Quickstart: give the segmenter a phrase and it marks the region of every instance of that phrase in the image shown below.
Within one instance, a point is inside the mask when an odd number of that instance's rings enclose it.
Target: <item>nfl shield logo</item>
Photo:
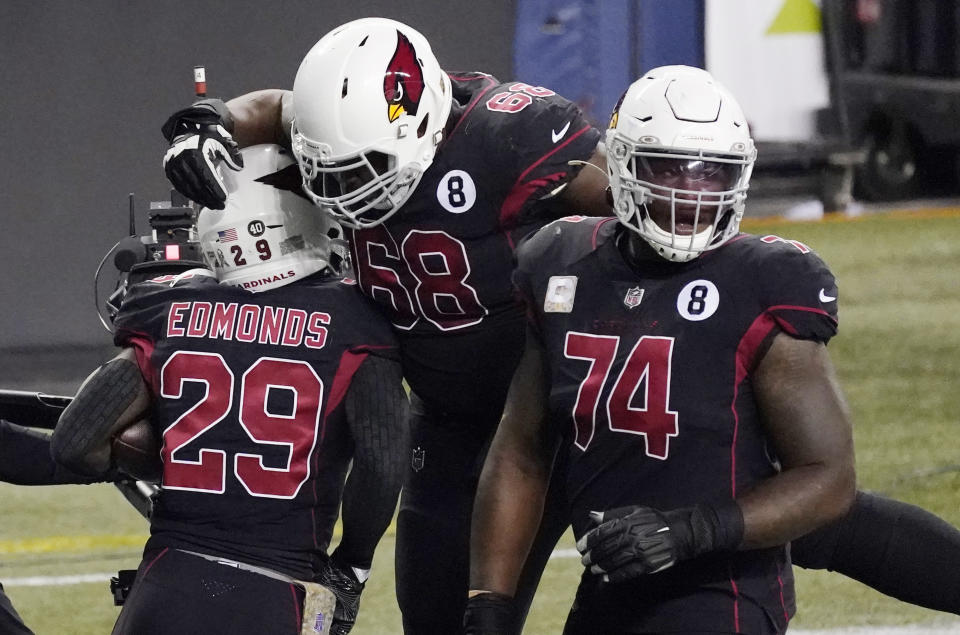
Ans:
[[[313,630],[318,633],[322,633],[324,625],[324,615],[321,613],[316,613],[315,620]]]
[[[629,289],[628,289],[624,298],[624,303],[627,308],[632,309],[640,304],[645,290],[638,287],[634,287]]]
[[[413,470],[417,473],[423,469],[425,460],[425,451],[422,447],[418,446],[413,449],[412,456],[412,461],[411,465]]]

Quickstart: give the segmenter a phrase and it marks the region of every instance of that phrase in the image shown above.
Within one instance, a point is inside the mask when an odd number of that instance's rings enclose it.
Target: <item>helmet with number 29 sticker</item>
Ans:
[[[339,266],[344,247],[343,232],[337,223],[312,205],[302,194],[300,174],[295,162],[287,151],[277,145],[256,145],[243,149],[244,168],[238,172],[223,167],[219,170],[226,186],[227,195],[224,210],[202,208],[198,220],[198,231],[204,258],[221,283],[237,286],[256,292],[276,288],[304,278],[329,266],[335,269]]]

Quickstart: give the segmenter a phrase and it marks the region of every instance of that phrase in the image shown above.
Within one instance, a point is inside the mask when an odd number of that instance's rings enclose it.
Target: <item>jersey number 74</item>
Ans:
[[[590,362],[586,374],[580,384],[573,410],[575,429],[575,445],[583,450],[587,449],[594,436],[598,417],[606,418],[610,431],[640,435],[645,439],[646,455],[663,460],[668,457],[670,437],[678,436],[678,413],[669,408],[670,380],[674,337],[642,336],[628,354],[612,384],[602,412],[598,412],[602,393],[610,378],[621,342],[619,336],[605,336],[571,331],[566,334],[564,352],[566,358]]]

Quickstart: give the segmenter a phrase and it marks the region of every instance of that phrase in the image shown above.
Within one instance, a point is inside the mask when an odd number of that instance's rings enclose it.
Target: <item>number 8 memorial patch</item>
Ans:
[[[437,200],[445,210],[451,213],[458,214],[468,211],[473,207],[476,201],[476,187],[473,180],[469,174],[462,170],[451,170],[440,180],[437,190]]]
[[[677,310],[682,317],[690,321],[701,321],[710,317],[716,312],[719,302],[719,293],[717,288],[711,281],[700,279],[691,282],[684,286],[677,297]]]

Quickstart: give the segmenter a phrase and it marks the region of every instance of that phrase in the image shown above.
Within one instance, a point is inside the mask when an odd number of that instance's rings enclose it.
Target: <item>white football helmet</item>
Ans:
[[[276,145],[254,145],[242,150],[244,167],[238,172],[221,165],[219,169],[227,194],[224,210],[202,208],[198,220],[198,232],[204,259],[222,284],[239,286],[254,292],[266,291],[304,278],[329,266],[336,269],[346,248],[342,228],[329,216],[316,208],[302,195],[300,174],[295,161],[285,149]]]
[[[665,66],[651,70],[629,87],[614,110],[605,140],[608,171],[615,212],[622,223],[639,234],[665,259],[683,262],[696,257],[704,251],[718,247],[738,233],[756,152],[742,109],[731,94],[704,70],[685,66]]]
[[[291,129],[292,146],[303,175],[304,190],[315,204],[329,210],[343,225],[359,228],[377,225],[396,212],[409,197],[433,159],[451,109],[452,97],[449,77],[441,69],[425,37],[405,24],[384,18],[367,18],[350,22],[328,33],[307,53],[298,70],[293,87],[294,120]]]

